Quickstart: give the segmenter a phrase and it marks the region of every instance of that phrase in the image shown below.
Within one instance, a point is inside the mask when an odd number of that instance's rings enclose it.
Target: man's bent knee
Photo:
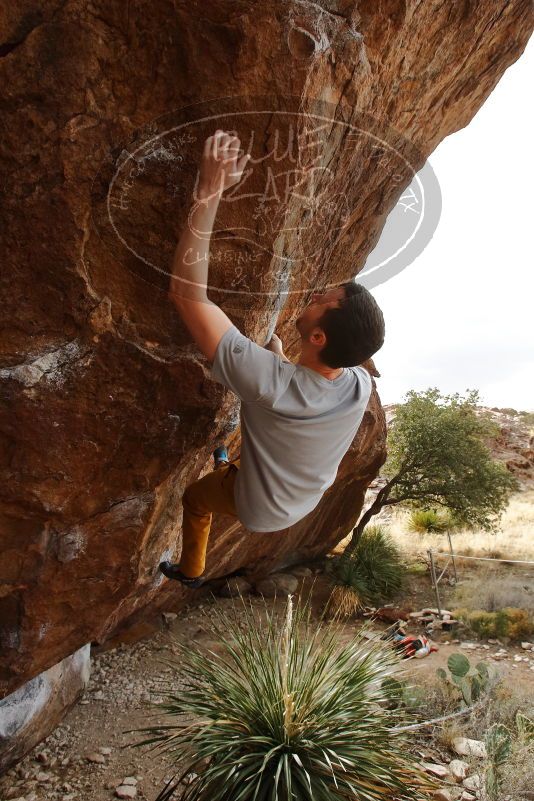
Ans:
[[[211,514],[211,511],[205,497],[205,489],[198,485],[201,483],[197,481],[187,486],[182,497],[182,505],[189,511],[197,515]]]

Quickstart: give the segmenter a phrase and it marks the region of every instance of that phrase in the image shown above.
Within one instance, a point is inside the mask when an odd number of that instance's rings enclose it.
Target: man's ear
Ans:
[[[322,328],[317,327],[312,330],[310,337],[310,340],[313,345],[321,348],[326,345],[326,335]]]

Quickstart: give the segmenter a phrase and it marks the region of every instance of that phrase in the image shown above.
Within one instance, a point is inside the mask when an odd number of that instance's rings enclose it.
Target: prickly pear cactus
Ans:
[[[486,773],[486,792],[490,801],[498,801],[502,782],[502,771],[511,753],[512,745],[512,736],[510,730],[502,724],[495,724],[486,732],[485,741],[489,764]]]
[[[463,703],[468,706],[477,701],[488,690],[490,682],[490,672],[487,664],[483,662],[478,663],[472,670],[469,659],[463,654],[458,653],[450,655],[447,664],[450,675],[442,668],[437,669],[437,676],[451,688],[457,688],[460,692]]]
[[[447,664],[453,680],[458,681],[460,680],[468,674],[471,666],[469,660],[465,655],[458,653],[450,655]]]

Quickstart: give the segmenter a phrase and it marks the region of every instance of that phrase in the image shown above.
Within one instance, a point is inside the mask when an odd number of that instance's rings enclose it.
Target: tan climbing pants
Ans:
[[[203,574],[205,568],[206,552],[212,520],[212,513],[222,513],[237,517],[234,499],[234,485],[240,463],[238,458],[226,465],[224,464],[187,487],[183,496],[183,533],[182,550],[179,568],[186,577],[197,577]]]

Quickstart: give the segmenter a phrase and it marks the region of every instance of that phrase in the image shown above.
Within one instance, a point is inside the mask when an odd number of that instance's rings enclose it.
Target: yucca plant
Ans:
[[[434,509],[414,509],[408,519],[408,526],[409,530],[420,534],[435,533],[443,533],[452,527],[452,521],[449,514],[443,511],[438,511]]]
[[[216,612],[215,629],[223,649],[221,655],[192,644],[182,647],[179,659],[171,664],[176,674],[176,686],[170,685],[158,710],[166,715],[169,723],[148,727],[151,737],[143,742],[166,752],[179,772],[159,795],[157,801],[168,801],[186,776],[193,776],[180,797],[188,801],[328,801],[351,799],[365,801],[417,799],[428,798],[428,781],[420,773],[414,757],[403,755],[404,735],[391,732],[393,712],[386,708],[390,691],[386,679],[398,670],[397,658],[384,643],[370,643],[361,635],[344,645],[336,626],[312,623],[309,605],[294,612],[290,597],[282,620],[264,606],[260,619],[245,602],[230,615]]]
[[[377,603],[390,598],[401,590],[405,569],[398,548],[382,526],[367,526],[351,555],[342,554],[332,560],[329,566],[333,589],[327,605],[327,611],[331,616],[347,617],[355,613],[365,605]]]

